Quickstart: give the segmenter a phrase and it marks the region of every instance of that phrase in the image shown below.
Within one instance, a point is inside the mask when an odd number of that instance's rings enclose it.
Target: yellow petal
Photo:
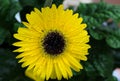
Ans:
[[[23,67],[25,67],[31,64],[36,62],[38,58],[39,60],[39,57],[37,56],[35,56],[33,57],[30,58],[30,57],[26,60],[27,61],[23,63],[22,66]],[[35,58],[32,60],[30,59]]]
[[[53,62],[53,68],[50,78],[52,79],[56,79],[57,75],[56,77],[55,66]]]
[[[81,71],[79,70],[83,68],[77,60],[69,54],[65,54],[67,55],[65,56],[69,58],[67,59],[71,65],[71,68],[78,72]]]
[[[27,29],[29,28],[18,28],[18,32],[19,34],[23,34],[24,36],[24,34],[28,36],[28,35],[31,36],[36,37],[40,37],[40,33],[37,33],[39,32],[32,30]]]
[[[56,75],[58,80],[61,80],[62,79],[62,75],[60,70],[60,66],[59,68],[58,63],[54,63],[55,67],[55,69]]]
[[[53,69],[53,62],[51,58],[49,56],[48,58],[46,70],[46,80],[49,80],[50,77]]]
[[[41,70],[42,70],[40,76],[40,78],[44,80],[46,76],[46,61],[48,60],[45,60],[41,66],[42,67]]]
[[[31,69],[32,70],[27,70],[25,71],[25,75],[34,80],[36,79],[34,75],[33,77],[33,70]]]
[[[68,77],[67,73],[65,69],[65,67],[62,61],[60,60],[63,60],[59,58],[58,61],[58,66],[64,78],[68,79]]]

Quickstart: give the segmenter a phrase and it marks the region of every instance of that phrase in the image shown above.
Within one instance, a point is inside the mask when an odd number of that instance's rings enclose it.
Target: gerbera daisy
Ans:
[[[77,72],[78,72],[83,68],[81,64],[80,63],[81,60],[86,61],[87,59],[86,55],[88,54],[88,49],[91,47],[87,44],[89,41],[89,37],[87,31],[85,30],[86,26],[86,24],[83,24],[81,23],[83,19],[82,18],[78,18],[78,14],[73,14],[73,11],[71,10],[65,10],[63,9],[63,5],[60,5],[57,9],[55,5],[52,5],[51,9],[50,7],[42,8],[40,12],[38,9],[34,8],[34,11],[33,11],[29,14],[26,15],[28,22],[23,22],[23,24],[27,27],[23,28],[19,28],[17,34],[14,34],[14,37],[20,41],[13,44],[15,46],[21,47],[14,51],[15,52],[22,52],[15,58],[21,58],[19,62],[19,63],[23,62],[22,67],[27,67],[26,74],[27,75],[37,81],[41,80],[48,80],[50,79],[48,78],[61,80],[63,78],[62,77],[66,79],[71,78],[73,75],[72,69],[73,70]]]

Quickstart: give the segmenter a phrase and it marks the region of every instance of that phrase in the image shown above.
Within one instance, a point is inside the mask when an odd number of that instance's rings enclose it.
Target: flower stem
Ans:
[[[53,0],[46,0],[44,6],[45,7],[51,7]]]

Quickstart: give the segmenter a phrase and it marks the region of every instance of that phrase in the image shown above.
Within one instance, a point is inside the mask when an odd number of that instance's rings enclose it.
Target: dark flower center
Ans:
[[[55,55],[59,54],[63,52],[65,46],[65,42],[64,38],[61,34],[56,31],[52,32],[49,32],[45,37],[43,41],[43,45],[45,52],[49,53],[47,54]]]

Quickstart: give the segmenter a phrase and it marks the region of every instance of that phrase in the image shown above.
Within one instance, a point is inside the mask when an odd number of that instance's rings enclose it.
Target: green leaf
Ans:
[[[43,7],[45,0],[19,0],[19,1],[22,6],[23,7],[27,6],[31,6],[40,8]]]
[[[4,42],[6,37],[8,36],[9,33],[10,32],[2,27],[0,27],[0,45]]]
[[[0,15],[5,15],[9,7],[10,1],[8,0],[0,0]]]
[[[0,13],[1,11],[0,16],[1,20],[8,21],[10,21],[9,24],[11,21],[12,20],[13,21],[16,13],[21,10],[21,7],[18,1],[14,0],[0,0],[0,6],[1,4],[0,9]]]
[[[111,47],[114,48],[120,48],[120,37],[116,37],[115,35],[108,35],[106,39],[107,44]]]
[[[0,48],[0,58],[1,56],[0,61],[0,81],[33,81],[31,80],[24,75],[24,68],[23,70],[20,66],[20,64],[18,64],[16,59],[15,58],[15,53],[13,53],[10,49],[6,49]]]
[[[36,0],[19,0],[19,1],[22,6],[29,6],[27,5],[31,6],[34,6],[35,5],[35,1],[38,1]]]
[[[118,28],[114,31],[113,32],[115,36],[120,37],[120,28]]]
[[[6,20],[8,21],[12,21],[10,20],[15,21],[15,14],[21,10],[21,5],[19,4],[20,3],[15,0],[11,0],[10,3],[8,10],[9,10],[6,16]]]
[[[26,27],[21,23],[18,22],[14,23],[14,25],[13,29],[16,33],[18,29],[20,27]]]
[[[98,53],[98,57],[97,55],[93,62],[94,65],[96,69],[101,76],[105,78],[106,77],[108,77],[112,75],[113,63],[113,59],[110,53],[109,54],[102,52],[104,53],[100,52],[102,53]]]
[[[53,4],[56,4],[58,6],[63,3],[63,0],[53,0]]]
[[[98,32],[94,29],[90,29],[89,27],[89,32],[91,36],[97,40],[100,40],[104,38],[102,34],[101,34],[99,30]]]
[[[115,76],[111,76],[106,80],[104,81],[118,81],[117,78],[113,77]]]
[[[108,32],[110,31],[106,31],[104,27],[100,25],[104,24],[102,23],[105,22],[107,23],[108,19],[112,19],[114,22],[118,22],[119,19],[120,21],[120,7],[116,5],[112,5],[104,2],[105,1],[102,1],[98,3],[84,4],[80,4],[76,12],[80,14],[81,17],[83,17],[85,23],[88,25],[87,28],[89,31],[91,36],[97,40],[100,40],[104,38],[102,37],[106,38],[108,36],[104,36],[110,34],[108,33],[113,33],[112,31]],[[94,30],[96,27],[98,30],[99,31]],[[114,29],[110,28],[108,28],[112,30]],[[100,28],[97,27],[102,27]],[[94,29],[91,29],[92,28]]]
[[[92,64],[88,61],[86,63],[85,61],[84,68],[88,77],[92,77],[91,78],[96,76],[97,75],[96,70]],[[92,75],[91,76],[91,74],[92,74]]]

